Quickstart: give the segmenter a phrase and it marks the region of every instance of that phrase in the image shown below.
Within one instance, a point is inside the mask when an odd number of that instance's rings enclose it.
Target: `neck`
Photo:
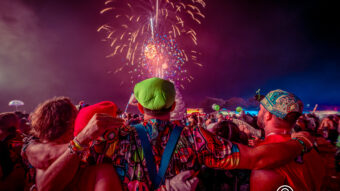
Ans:
[[[170,121],[170,113],[168,113],[168,114],[160,116],[154,116],[146,114],[144,114],[144,120],[157,119],[166,121]]]
[[[265,123],[265,128],[264,128],[266,136],[269,134],[290,134],[292,129],[292,126],[287,123],[281,122],[283,121],[279,121],[271,120],[273,121],[269,121],[266,125]]]
[[[267,136],[271,134],[291,134],[291,129],[285,128],[265,128],[265,135]]]

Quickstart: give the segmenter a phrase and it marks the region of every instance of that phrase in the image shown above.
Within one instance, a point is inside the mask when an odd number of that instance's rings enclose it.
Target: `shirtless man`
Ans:
[[[323,177],[325,174],[325,169],[321,158],[315,150],[313,150],[303,155],[303,162],[293,161],[280,167],[268,170],[253,170],[252,172],[250,185],[252,191],[266,191],[277,190],[280,186],[285,185],[291,186],[294,191],[315,190],[320,190],[322,183]],[[258,114],[258,123],[259,127],[263,128],[265,132],[265,140],[258,145],[266,145],[272,143],[282,143],[291,140],[291,131],[296,121],[302,113],[303,109],[303,104],[296,96],[288,92],[281,90],[275,90],[268,93],[260,102],[260,110]]]
[[[32,134],[39,139],[35,147],[28,147],[25,153],[29,161],[36,169],[36,185],[39,190],[121,190],[120,182],[112,165],[105,164],[101,164],[93,166],[81,165],[79,154],[80,146],[77,141],[77,137],[73,137],[74,122],[78,111],[68,98],[58,97],[49,100],[39,105],[31,115],[32,130]],[[122,121],[111,117],[106,123],[97,123],[98,120],[102,120],[109,117],[105,115],[98,115],[95,119],[91,121],[92,126],[91,130],[85,128],[80,134],[87,139],[82,144],[87,143],[104,132],[108,127],[118,127],[122,125]],[[72,162],[66,163],[66,168],[67,173],[61,173],[57,170],[49,170],[56,167],[58,169],[59,163],[65,164],[63,160],[68,160]],[[54,177],[55,175],[59,181],[54,184],[48,184],[48,179]],[[47,178],[42,180],[42,177]]]

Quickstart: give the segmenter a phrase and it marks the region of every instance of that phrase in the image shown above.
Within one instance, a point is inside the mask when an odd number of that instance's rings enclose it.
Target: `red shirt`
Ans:
[[[285,184],[291,186],[294,191],[316,190],[320,190],[323,180],[325,173],[325,168],[322,159],[317,152],[313,148],[313,150],[303,156],[303,165],[293,161],[287,164],[278,168],[274,169],[274,171],[281,175],[285,180]],[[272,134],[274,135],[267,136],[261,145],[272,143],[276,143],[289,141],[291,139],[291,135],[286,135]]]

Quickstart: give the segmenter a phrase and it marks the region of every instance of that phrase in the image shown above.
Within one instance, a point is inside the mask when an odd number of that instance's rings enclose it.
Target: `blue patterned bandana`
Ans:
[[[285,118],[288,113],[295,112],[302,114],[303,108],[303,104],[301,100],[293,94],[279,89],[271,91],[260,101],[260,102],[264,108],[274,115],[282,119]]]

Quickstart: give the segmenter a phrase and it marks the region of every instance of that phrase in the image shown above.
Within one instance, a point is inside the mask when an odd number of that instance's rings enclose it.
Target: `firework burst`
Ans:
[[[200,10],[206,6],[204,0],[109,0],[105,2],[105,7],[100,13],[110,16],[110,22],[99,27],[97,32],[104,32],[106,35],[103,40],[109,43],[112,48],[112,53],[106,56],[111,57],[118,55],[123,55],[125,59],[124,64],[117,68],[114,73],[124,71],[129,72],[132,84],[139,79],[147,77],[159,77],[171,80],[182,85],[183,82],[189,82],[195,78],[187,73],[190,64],[195,64],[202,67],[197,58],[201,54],[196,50],[197,42],[196,32],[194,29],[196,24],[201,24],[201,20],[205,17]]]

